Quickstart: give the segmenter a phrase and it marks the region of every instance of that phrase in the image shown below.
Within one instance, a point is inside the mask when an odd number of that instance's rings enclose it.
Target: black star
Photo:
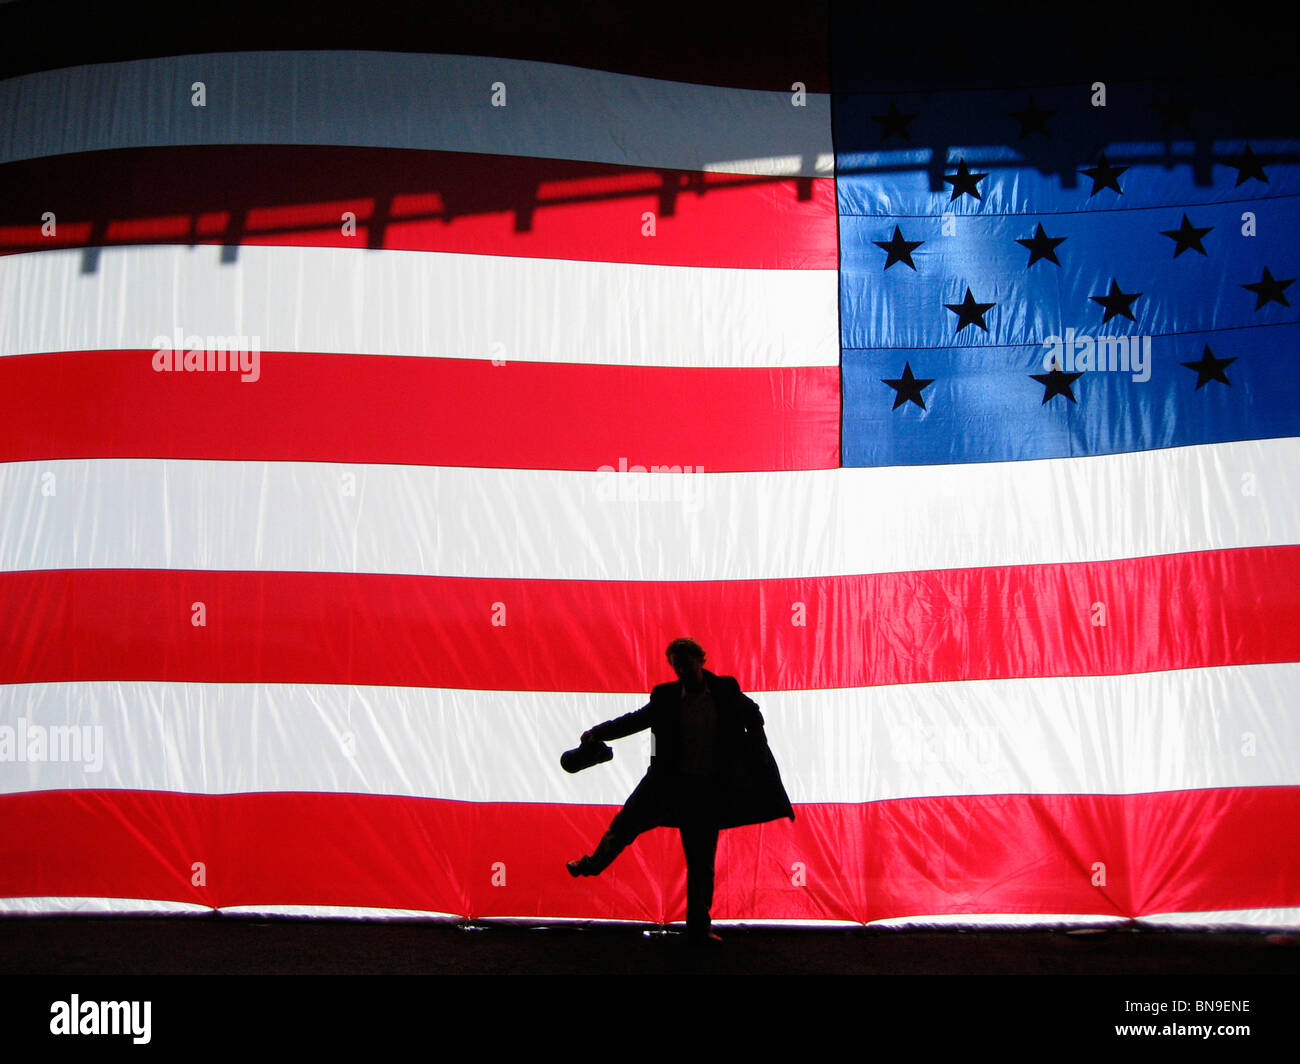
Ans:
[[[1185,101],[1171,95],[1169,99],[1163,103],[1153,103],[1151,108],[1161,115],[1161,132],[1163,133],[1175,126],[1181,126],[1190,133],[1191,129],[1189,119],[1190,105]]]
[[[953,189],[950,201],[955,200],[962,194],[969,194],[978,200],[983,200],[977,188],[977,184],[989,175],[985,173],[972,173],[963,159],[959,161],[956,175],[945,175],[944,181],[953,184]]]
[[[897,409],[907,401],[911,401],[925,410],[926,406],[921,394],[924,389],[933,383],[934,379],[918,379],[913,376],[909,363],[905,363],[904,375],[897,379],[881,379],[897,391],[892,409]]]
[[[1118,314],[1135,321],[1131,308],[1133,301],[1141,296],[1141,292],[1128,294],[1122,292],[1113,278],[1108,295],[1102,296],[1091,296],[1090,299],[1102,305],[1106,310],[1103,320],[1103,324]]]
[[[1226,164],[1238,170],[1237,186],[1252,178],[1257,179],[1264,183],[1269,183],[1265,172],[1260,162],[1253,152],[1251,147],[1247,144],[1238,162]]]
[[[1065,373],[1055,366],[1049,373],[1029,375],[1034,379],[1045,385],[1045,393],[1041,405],[1045,405],[1054,395],[1063,395],[1072,402],[1077,402],[1072,392],[1072,385],[1078,378],[1082,376],[1082,372]]]
[[[1047,119],[1058,112],[1054,110],[1044,110],[1039,108],[1031,95],[1027,109],[1016,112],[1011,112],[1011,116],[1019,121],[1021,127],[1020,134],[1021,139],[1034,132],[1038,132],[1046,136],[1051,136],[1046,124]]]
[[[1198,390],[1205,384],[1213,380],[1217,380],[1227,385],[1232,386],[1224,371],[1227,366],[1238,359],[1234,358],[1222,359],[1215,357],[1207,344],[1201,358],[1198,362],[1182,362],[1183,366],[1197,371],[1198,377],[1196,388]]]
[[[891,100],[889,111],[883,115],[872,115],[872,119],[881,125],[881,139],[885,140],[895,134],[906,140],[911,140],[907,126],[918,115],[901,112],[898,107],[896,102]]]
[[[1096,167],[1084,168],[1079,171],[1093,179],[1093,186],[1090,196],[1094,195],[1103,188],[1112,188],[1118,193],[1123,193],[1118,183],[1118,177],[1130,167],[1124,166],[1116,167],[1109,164],[1103,151]]]
[[[919,241],[908,241],[903,238],[900,229],[896,224],[891,241],[872,241],[876,245],[889,253],[884,268],[887,269],[897,262],[903,262],[915,271],[915,267],[910,253],[925,242]]]
[[[1183,251],[1194,250],[1207,255],[1201,243],[1202,238],[1211,231],[1213,227],[1198,228],[1192,226],[1185,212],[1179,229],[1160,232],[1178,243],[1174,253],[1176,259]]]
[[[1030,250],[1030,258],[1026,269],[1041,259],[1046,259],[1059,266],[1061,266],[1054,249],[1068,238],[1049,238],[1039,222],[1035,235],[1031,238],[1019,238],[1015,241]]]
[[[968,286],[963,303],[957,305],[945,304],[948,309],[958,315],[959,321],[955,332],[959,332],[968,325],[975,324],[988,332],[988,328],[983,319],[984,314],[997,303],[980,303],[976,302],[971,291]]]
[[[1260,309],[1272,300],[1289,307],[1289,303],[1283,293],[1284,289],[1294,283],[1294,279],[1274,279],[1268,268],[1264,267],[1261,281],[1240,286],[1257,294],[1256,310]]]

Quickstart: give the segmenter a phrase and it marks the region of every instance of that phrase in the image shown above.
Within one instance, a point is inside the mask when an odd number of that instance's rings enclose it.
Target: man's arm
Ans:
[[[650,711],[652,705],[648,704],[640,709],[625,715],[602,723],[584,732],[581,738],[584,743],[590,740],[605,741],[622,738],[650,727],[652,722]]]
[[[736,681],[736,693],[742,717],[746,731],[757,735],[762,742],[767,743],[764,728],[764,720],[758,705],[741,691]]]

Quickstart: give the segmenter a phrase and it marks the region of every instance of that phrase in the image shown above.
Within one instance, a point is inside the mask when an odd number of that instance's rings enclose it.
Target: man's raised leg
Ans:
[[[642,782],[629,798],[627,803],[614,818],[592,854],[567,862],[566,867],[572,876],[597,876],[639,835],[661,823],[660,810],[654,796],[654,790]]]

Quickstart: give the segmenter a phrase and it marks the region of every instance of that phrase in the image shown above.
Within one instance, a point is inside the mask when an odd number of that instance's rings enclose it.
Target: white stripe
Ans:
[[[833,171],[829,94],[807,93],[805,106],[794,106],[793,93],[696,85],[530,61],[469,56],[357,51],[258,51],[177,56],[64,68],[0,81],[0,162],[74,152],[190,144],[316,144],[456,151],[753,174],[830,175]],[[192,106],[193,84],[205,86],[206,107]],[[505,86],[505,106],[493,106],[493,85]]]
[[[648,731],[615,743],[615,760],[570,776],[559,767],[559,756],[587,727],[638,708],[645,697],[567,692],[504,692],[332,685],[240,685],[137,682],[16,684],[0,688],[0,718],[10,740],[0,740],[0,791],[123,789],[215,794],[290,791],[400,795],[461,801],[621,805],[643,773],[651,750]],[[1293,712],[1293,693],[1300,684],[1300,664],[1287,663],[1114,676],[1020,679],[756,693],[789,795],[794,803],[858,803],[907,798],[993,794],[1114,794],[1299,785],[1300,716]],[[32,746],[37,727],[60,726],[80,744]],[[40,760],[15,760],[41,748]]]
[[[341,248],[240,246],[233,261],[222,261],[229,248],[162,245],[52,250],[0,258],[0,354],[13,355],[71,350],[156,349],[160,336],[170,343],[176,330],[197,336],[240,336],[265,351],[346,353],[574,363],[674,366],[838,366],[838,281],[836,271],[708,268]]]
[[[1023,929],[1036,928],[1084,928],[1128,925],[1129,918],[1098,914],[1052,914],[1046,913],[964,914],[921,915],[875,920],[865,925],[873,928],[893,930],[921,930],[960,927],[1002,928],[1011,927]]]
[[[1241,910],[1225,910],[1154,914],[1136,918],[1137,924],[1152,927],[1166,927],[1184,930],[1194,930],[1200,927],[1210,927],[1221,928],[1237,926],[1254,929],[1265,928],[1300,928],[1300,907],[1279,907]],[[1300,946],[1300,939],[1293,944]]]
[[[153,899],[108,898],[64,896],[0,897],[0,914],[38,914],[77,915],[100,913],[131,914],[209,914],[214,910],[209,906],[192,903]]]
[[[222,907],[216,910],[196,904],[154,900],[52,897],[0,898],[0,913],[14,914],[159,913],[207,913],[215,911],[234,916],[255,917],[436,920],[462,921],[464,917],[430,911],[363,907],[308,905],[261,905]],[[914,930],[957,927],[1013,927],[1020,928],[1125,925],[1129,919],[1105,915],[1036,914],[963,914],[914,916],[885,919],[862,925],[849,921],[823,920],[713,920],[713,925],[759,929],[868,926],[883,929]],[[1164,914],[1136,918],[1137,925],[1194,930],[1202,927],[1223,930],[1231,927],[1300,929],[1300,908],[1274,908]],[[488,926],[500,924],[526,924],[604,926],[645,923],[641,921],[621,921],[536,917],[478,918],[474,923]]]
[[[613,473],[274,462],[199,462],[145,459],[48,461],[0,464],[0,569],[141,568],[397,573],[498,578],[651,581],[781,578],[1101,560],[1300,542],[1300,494],[1293,490],[1300,440],[1276,439],[1082,458],[1002,463],[767,473]],[[691,454],[662,455],[664,463],[690,463]],[[1241,492],[1247,473],[1255,491]]]
[[[432,910],[420,910],[354,906],[329,906],[298,904],[273,905],[254,905],[222,906],[213,910],[228,916],[248,917],[329,918],[342,918],[362,920],[406,920],[428,922],[454,921],[459,923],[465,920],[464,916]]]

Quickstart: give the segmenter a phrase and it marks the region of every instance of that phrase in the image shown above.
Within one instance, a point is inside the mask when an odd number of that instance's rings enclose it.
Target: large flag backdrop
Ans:
[[[761,705],[798,819],[724,833],[715,917],[748,920],[1025,922],[1105,918],[1291,924],[1300,901],[1298,734],[1296,414],[1278,377],[1295,352],[1296,142],[1213,140],[1193,159],[1169,148],[1197,112],[1157,86],[1114,86],[1103,110],[1084,84],[1012,91],[881,92],[844,66],[833,102],[824,85],[723,87],[515,59],[369,52],[242,52],[148,59],[47,71],[0,81],[0,403],[0,713],[0,895],[8,911],[206,909],[669,921],[684,911],[684,871],[674,832],[647,835],[598,880],[570,880],[562,863],[590,848],[645,766],[649,738],[622,741],[612,764],[567,777],[557,759],[586,726],[641,705],[673,636],[691,634]],[[158,349],[246,348],[242,369],[177,370]]]

